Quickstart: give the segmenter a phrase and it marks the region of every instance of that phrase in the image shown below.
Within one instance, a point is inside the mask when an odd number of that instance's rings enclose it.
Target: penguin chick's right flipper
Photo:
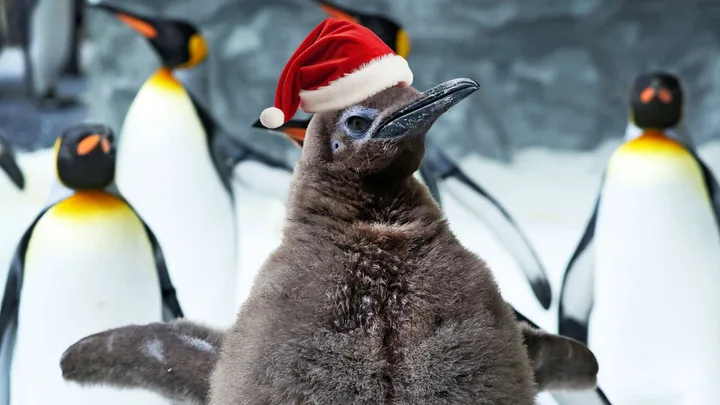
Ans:
[[[475,204],[471,206],[456,195],[456,199],[472,211],[480,215],[493,233],[516,260],[530,283],[535,296],[545,309],[549,309],[552,299],[551,288],[545,270],[536,253],[516,222],[498,201],[466,175],[452,160],[445,156],[439,146],[428,139],[426,145],[425,164],[420,168],[432,172],[441,182],[452,178],[469,188],[484,199],[488,203],[480,205]],[[451,186],[447,189],[452,193]]]
[[[234,167],[239,163],[246,160],[253,160],[273,168],[277,168],[292,172],[293,168],[286,163],[268,156],[259,153],[253,150],[237,138],[225,133],[223,129],[192,94],[188,92],[190,98],[200,119],[206,134],[209,148],[215,167],[226,189],[232,194],[231,180],[233,173]]]
[[[112,329],[83,338],[69,347],[63,354],[60,360],[60,366],[64,379],[88,386],[97,385],[106,385],[122,388],[142,388],[155,392],[168,399],[186,404],[201,405],[206,404],[209,388],[209,377],[216,363],[223,334],[221,331],[184,320],[177,320],[169,323],[154,323],[141,326],[133,325]]]
[[[585,344],[588,344],[588,323],[593,304],[594,296],[594,235],[600,196],[598,196],[595,206],[584,233],[567,266],[563,279],[560,295],[558,333],[575,339]]]
[[[0,167],[7,175],[10,179],[19,189],[24,190],[25,182],[24,176],[16,160],[14,151],[11,145],[4,136],[0,132]]]
[[[185,317],[178,301],[176,291],[171,280],[160,244],[156,237],[147,224],[144,224],[145,231],[152,246],[153,251],[160,284],[163,307],[163,320],[168,321]]]

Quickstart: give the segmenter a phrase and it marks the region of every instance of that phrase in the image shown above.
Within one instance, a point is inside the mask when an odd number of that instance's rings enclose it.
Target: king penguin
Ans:
[[[74,46],[73,32],[76,24],[76,0],[18,0],[14,7],[19,7],[25,68],[26,88],[29,96],[34,99],[40,108],[58,109],[75,106],[79,102],[75,98],[58,94],[59,81],[67,66]]]
[[[599,196],[586,230],[567,267],[560,298],[559,333],[587,342],[597,355],[600,363],[599,379],[611,401],[618,405],[653,404],[716,405],[720,399],[720,319],[716,314],[720,304],[720,235],[718,227],[720,208],[720,189],[712,173],[691,148],[666,134],[681,120],[684,94],[678,78],[662,71],[637,76],[630,93],[630,117],[634,125],[642,130],[642,134],[623,143],[611,156],[604,174]]]
[[[66,186],[74,190],[73,195],[43,210],[35,219],[21,238],[11,265],[0,310],[0,336],[15,343],[1,345],[7,350],[12,350],[10,370],[3,370],[3,379],[10,378],[10,405],[63,403],[144,404],[166,404],[160,397],[137,391],[118,392],[106,389],[84,390],[64,381],[57,368],[60,357],[67,345],[94,330],[131,323],[155,322],[183,316],[171,283],[161,249],[155,237],[126,200],[104,191],[114,181],[115,151],[112,131],[103,125],[82,124],[67,129],[55,144],[57,178]],[[148,347],[147,356],[155,356],[153,347]]]
[[[19,190],[23,190],[25,187],[25,179],[23,173],[16,160],[14,149],[1,131],[0,134],[0,167],[7,177]],[[0,205],[2,202],[0,199]]]
[[[428,139],[426,143],[426,153],[419,170],[420,176],[438,204],[442,207],[441,187],[465,207],[483,220],[496,238],[512,256],[527,279],[536,298],[544,309],[548,309],[552,301],[552,292],[545,268],[534,249],[516,221],[497,199],[473,180],[454,162],[447,156],[435,141]],[[370,29],[389,47],[400,56],[408,58],[411,48],[410,37],[406,30],[395,21],[382,15],[363,13],[346,7],[342,7],[325,0],[314,0],[326,13],[335,18],[360,24]],[[310,119],[302,120],[290,120],[277,130],[282,132],[297,146],[302,147],[306,129]],[[457,193],[463,188],[468,188],[480,199],[474,203],[469,203]],[[254,128],[265,128],[257,121],[253,124]]]
[[[230,148],[237,144],[222,132],[212,117],[194,98],[173,75],[172,70],[192,67],[204,61],[208,53],[206,41],[192,24],[176,20],[142,17],[120,8],[96,1],[92,5],[106,10],[147,39],[160,57],[162,65],[142,86],[127,111],[118,145],[117,184],[120,191],[131,200],[140,214],[157,234],[165,252],[171,274],[187,317],[202,320],[218,327],[229,327],[236,314],[235,296],[237,279],[236,262],[237,241],[232,190],[232,168],[227,162]]]

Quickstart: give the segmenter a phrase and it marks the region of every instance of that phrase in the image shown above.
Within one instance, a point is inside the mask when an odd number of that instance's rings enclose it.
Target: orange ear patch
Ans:
[[[142,35],[148,38],[155,38],[158,34],[156,29],[150,24],[146,22],[130,16],[120,13],[116,13],[117,18]]]
[[[89,154],[93,150],[97,147],[98,143],[100,143],[101,136],[98,134],[94,134],[85,138],[77,144],[77,154],[81,156]]]
[[[343,20],[349,21],[357,23],[358,21],[349,14],[326,4],[321,4],[320,6],[322,10],[328,14],[329,16]]]
[[[110,142],[105,138],[103,138],[100,143],[101,145],[101,147],[104,153],[106,153],[106,154],[110,152],[111,148]]]
[[[671,102],[673,98],[671,93],[667,89],[661,88],[658,93],[658,97],[663,103],[667,104]]]
[[[640,101],[645,104],[648,104],[655,96],[655,90],[651,87],[646,87],[640,94]]]

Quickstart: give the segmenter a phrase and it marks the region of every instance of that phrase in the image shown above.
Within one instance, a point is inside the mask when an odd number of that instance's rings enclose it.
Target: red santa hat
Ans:
[[[274,106],[266,109],[260,114],[260,121],[266,128],[277,128],[292,118],[299,107],[303,112],[312,113],[345,108],[393,86],[408,86],[412,84],[413,74],[404,58],[396,54],[372,31],[357,23],[333,18],[328,18],[318,25],[301,44],[286,65],[280,76],[277,87]]]

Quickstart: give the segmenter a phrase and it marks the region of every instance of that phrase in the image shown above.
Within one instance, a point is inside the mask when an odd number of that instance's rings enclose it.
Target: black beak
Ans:
[[[0,153],[0,166],[7,174],[11,180],[19,189],[23,190],[25,185],[25,181],[22,172],[16,162],[15,157],[9,147],[4,149],[2,153]]]
[[[393,138],[408,134],[417,130],[427,130],[442,114],[474,92],[479,89],[479,84],[472,79],[460,78],[447,81],[424,92],[421,97],[387,117],[379,126],[372,138]]]

